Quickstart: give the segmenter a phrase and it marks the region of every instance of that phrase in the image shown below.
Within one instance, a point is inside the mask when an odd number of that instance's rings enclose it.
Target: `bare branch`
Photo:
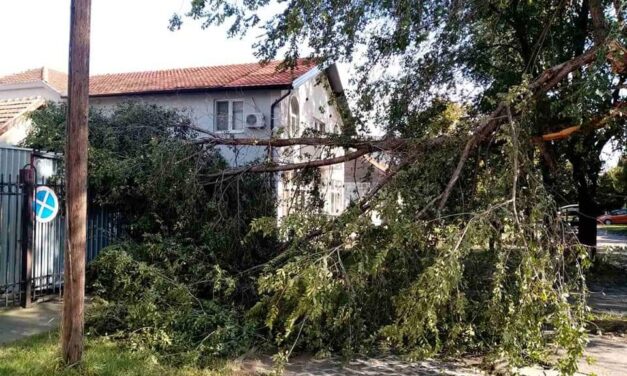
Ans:
[[[584,126],[579,125],[568,127],[556,132],[548,133],[534,139],[534,142],[539,143],[549,141],[559,140],[567,138],[583,129],[595,129],[603,127],[608,124],[610,119],[617,117],[623,117],[627,115],[627,102],[620,102],[612,108],[605,116],[594,119]]]
[[[215,178],[224,177],[246,173],[270,173],[295,170],[307,168],[315,168],[342,163],[356,159],[368,153],[376,151],[370,148],[362,148],[338,157],[304,162],[281,164],[271,163],[242,167],[223,171],[219,173],[207,175],[210,178]]]
[[[287,147],[304,145],[307,146],[319,146],[338,147],[360,149],[364,148],[371,149],[375,149],[381,151],[396,150],[408,144],[412,140],[399,138],[373,139],[366,139],[327,137],[278,138],[263,139],[251,138],[227,138],[214,136],[216,137],[201,138],[193,141],[193,143],[199,144],[232,146]]]

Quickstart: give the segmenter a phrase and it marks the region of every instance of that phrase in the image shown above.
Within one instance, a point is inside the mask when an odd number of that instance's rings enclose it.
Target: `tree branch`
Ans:
[[[281,147],[302,146],[323,146],[362,149],[370,149],[382,151],[397,150],[409,144],[413,140],[400,138],[372,139],[367,139],[327,137],[278,138],[263,139],[251,138],[226,138],[214,136],[213,137],[203,138],[191,141],[196,144],[235,146]]]
[[[499,128],[506,113],[507,105],[505,102],[501,102],[488,118],[486,118],[476,130],[467,142],[456,167],[443,193],[438,206],[438,210],[442,210],[445,206],[471,152],[485,139]],[[568,61],[557,65],[546,70],[535,80],[529,85],[528,89],[532,97],[536,97],[550,90],[569,74],[579,68],[595,61],[600,46],[595,46],[587,52]],[[525,100],[526,98],[520,96],[519,100]]]
[[[404,150],[411,151],[412,155],[416,155],[429,148],[440,146],[455,137],[448,135],[443,135],[429,140],[389,138],[380,140],[368,139],[321,137],[256,139],[252,138],[223,138],[212,135],[211,137],[195,140],[193,143],[213,145],[289,147],[300,145],[351,148],[356,150],[339,157],[297,163],[279,164],[271,163],[233,169],[210,175],[209,177],[216,178],[230,176],[245,173],[267,173],[320,167],[347,162],[373,152],[381,151],[396,152]],[[501,102],[493,112],[477,126],[466,143],[458,162],[445,189],[440,196],[438,211],[445,206],[470,154],[479,144],[496,131],[507,117],[507,102]],[[541,75],[528,86],[527,94],[522,94],[516,99],[520,101],[537,97],[552,89],[561,81],[572,72],[595,61],[603,45],[597,45],[586,52],[570,60],[545,70]],[[607,57],[613,64],[623,70],[626,57],[622,45],[614,40],[608,43],[608,53]],[[397,173],[391,171],[389,179],[385,178],[382,186],[375,186],[373,195],[366,195],[370,198]],[[358,206],[368,208],[367,204],[363,202]],[[404,166],[407,161],[402,161],[399,166]],[[512,115],[518,115],[518,111]]]
[[[612,108],[605,116],[594,119],[584,126],[579,125],[568,127],[556,132],[548,133],[534,139],[535,142],[539,143],[548,141],[561,140],[570,137],[571,135],[584,129],[595,129],[603,127],[608,123],[611,118],[627,116],[627,102],[620,102]]]
[[[361,148],[354,151],[338,157],[303,162],[282,164],[270,163],[243,167],[226,170],[215,174],[206,175],[206,177],[213,178],[225,177],[235,175],[246,173],[270,173],[295,170],[307,168],[315,168],[342,163],[356,159],[366,154],[377,151],[371,148]]]
[[[592,31],[595,43],[595,45],[600,45],[604,42],[607,35],[607,24],[605,18],[602,0],[589,0],[590,10],[590,14],[592,19],[593,29]]]

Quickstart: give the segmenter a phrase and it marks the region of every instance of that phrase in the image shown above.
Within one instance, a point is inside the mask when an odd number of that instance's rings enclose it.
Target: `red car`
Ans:
[[[611,211],[607,214],[597,217],[597,222],[608,225],[615,224],[627,224],[627,209],[618,209]]]

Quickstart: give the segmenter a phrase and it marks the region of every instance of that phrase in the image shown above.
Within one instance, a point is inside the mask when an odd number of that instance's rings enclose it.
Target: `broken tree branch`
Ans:
[[[584,126],[580,125],[568,127],[556,132],[548,133],[534,139],[536,143],[558,140],[567,138],[583,129],[589,129],[591,130],[601,128],[608,124],[610,120],[616,117],[622,117],[627,116],[627,102],[621,102],[612,108],[607,115],[594,119]]]
[[[351,148],[357,149],[370,148],[381,151],[396,150],[410,143],[412,140],[399,138],[371,139],[346,138],[330,137],[312,137],[290,138],[272,138],[268,139],[246,138],[229,138],[216,136],[212,137],[202,138],[192,141],[196,144],[234,146],[280,147],[303,146],[321,146]]]
[[[215,178],[224,177],[246,173],[270,173],[295,170],[307,168],[317,168],[341,163],[356,159],[366,154],[375,151],[370,148],[362,148],[338,157],[302,162],[282,164],[271,163],[254,165],[226,170],[219,173],[207,175],[208,178]]]
[[[446,204],[454,187],[460,176],[466,161],[473,150],[484,140],[491,134],[497,130],[503,122],[504,115],[506,115],[507,103],[501,102],[488,118],[485,119],[468,140],[460,157],[457,165],[443,193],[438,206],[438,210],[442,210]],[[602,46],[595,46],[583,54],[563,63],[557,65],[546,70],[535,80],[528,87],[528,92],[532,97],[536,97],[552,89],[569,74],[574,71],[595,61]],[[609,44],[610,53],[608,59],[615,49],[612,44]],[[518,100],[526,100],[525,96],[521,96]]]

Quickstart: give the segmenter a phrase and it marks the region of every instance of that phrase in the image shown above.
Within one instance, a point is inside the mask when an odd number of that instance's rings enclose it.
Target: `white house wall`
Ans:
[[[15,119],[11,127],[5,132],[0,135],[0,146],[12,146],[19,145],[26,137],[31,128],[32,121],[26,116],[22,115]]]
[[[202,129],[219,134],[224,137],[268,139],[270,135],[270,108],[274,100],[280,97],[281,93],[279,90],[238,90],[240,91],[220,92],[168,94],[127,96],[95,97],[90,99],[91,106],[109,111],[118,104],[130,101],[138,101],[179,110],[190,117],[194,125]],[[244,116],[249,113],[263,113],[265,120],[265,127],[260,129],[245,128],[242,132],[217,132],[215,128],[215,101],[228,99],[244,100]],[[235,147],[219,146],[221,153],[232,166],[242,165],[260,159],[266,158],[267,154],[266,146],[245,146]]]
[[[339,133],[342,128],[342,120],[336,106],[332,101],[332,96],[325,76],[321,75],[311,79],[292,91],[280,104],[280,114],[275,125],[275,135],[280,137],[287,138],[289,133],[286,128],[289,123],[290,107],[290,99],[295,96],[298,100],[300,111],[300,134],[295,136],[302,136],[305,129],[313,129],[316,120],[324,122],[326,133]],[[324,196],[325,206],[323,210],[326,214],[336,215],[344,210],[344,164],[340,164],[321,168],[321,191]],[[293,198],[294,187],[279,178],[277,191],[280,202],[278,209],[278,217],[281,218],[289,213],[291,203],[296,202]],[[310,155],[318,157],[321,153],[314,147],[302,147],[301,151],[303,155]],[[331,151],[333,154],[325,157],[344,155],[344,150],[339,147]],[[294,157],[284,161],[288,162],[305,162],[309,159]],[[331,206],[331,201],[339,203],[335,207]],[[316,159],[312,156],[311,160]]]
[[[35,82],[22,84],[0,86],[0,100],[29,98],[32,97],[41,97],[48,101],[61,101],[61,94],[54,90],[42,82]],[[0,136],[0,145],[17,145],[24,140],[31,128],[32,121],[26,116],[21,116],[14,120],[11,128]]]

